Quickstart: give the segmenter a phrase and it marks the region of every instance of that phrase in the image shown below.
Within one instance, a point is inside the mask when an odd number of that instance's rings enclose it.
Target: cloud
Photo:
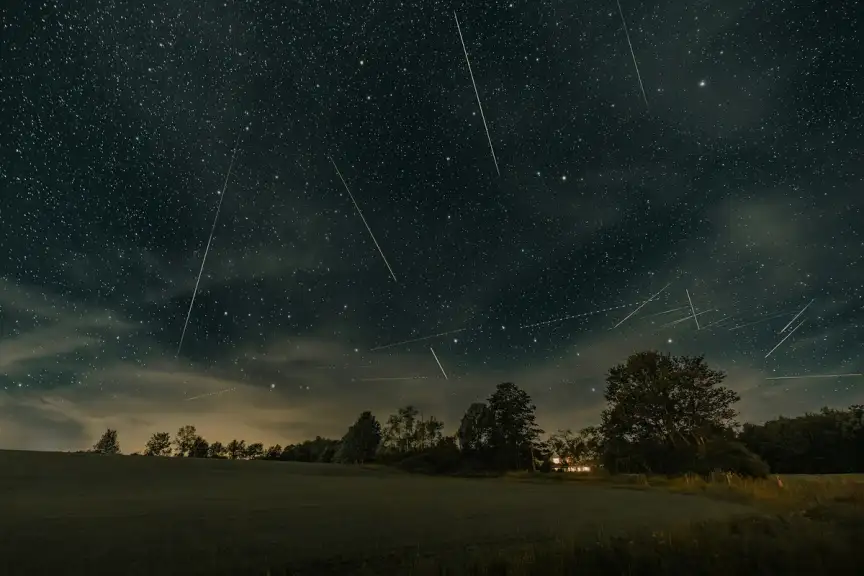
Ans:
[[[41,360],[52,359],[57,363],[66,355],[88,349],[96,352],[103,341],[103,336],[120,334],[133,330],[136,326],[109,310],[101,310],[68,301],[45,290],[2,282],[0,286],[0,301],[6,316],[14,319],[10,326],[12,330],[0,335],[0,367],[6,376],[14,376],[26,371]]]

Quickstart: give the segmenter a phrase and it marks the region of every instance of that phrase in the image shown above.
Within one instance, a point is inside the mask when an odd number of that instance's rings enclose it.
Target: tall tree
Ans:
[[[185,457],[189,456],[191,451],[195,448],[195,444],[198,436],[195,426],[189,425],[185,425],[180,428],[177,433],[174,441],[176,450],[175,455],[179,457]]]
[[[434,416],[430,416],[427,420],[422,420],[419,427],[417,434],[419,438],[417,449],[422,450],[426,450],[436,446],[443,440],[443,433],[444,423],[439,420]]]
[[[746,446],[764,459],[774,472],[785,473],[818,474],[849,473],[864,471],[864,410],[859,406],[853,406],[846,410],[823,408],[819,413],[809,413],[793,418],[781,417],[758,425],[745,423],[738,437]]]
[[[241,440],[233,439],[227,444],[226,449],[226,454],[228,458],[233,460],[240,459],[244,458],[246,453],[246,444],[245,440]]]
[[[527,393],[513,383],[505,382],[497,386],[495,391],[488,400],[488,405],[495,423],[490,442],[499,466],[516,469],[534,468],[534,451],[540,436],[543,432],[536,423],[536,407]]]
[[[152,435],[145,447],[144,455],[151,456],[171,456],[171,438],[169,432],[157,432]]]
[[[390,415],[382,431],[382,437],[381,448],[383,452],[387,453],[404,455],[417,450],[418,436],[417,432],[419,411],[411,405],[398,409],[397,413]]]
[[[342,439],[341,446],[336,458],[341,463],[356,463],[360,464],[373,460],[381,440],[381,425],[369,411],[365,411],[349,429]]]
[[[264,451],[263,444],[259,442],[250,444],[246,447],[245,454],[246,459],[259,459],[263,455]]]
[[[494,415],[487,404],[480,402],[471,404],[462,418],[457,435],[457,439],[460,447],[464,452],[479,453],[488,447],[495,424]]]
[[[220,441],[215,441],[209,445],[207,457],[217,459],[222,459],[226,457],[226,448]]]
[[[281,445],[277,444],[271,446],[267,448],[264,454],[263,458],[269,460],[275,460],[279,459],[283,451]]]
[[[604,395],[608,406],[602,413],[600,430],[603,435],[605,464],[609,467],[631,471],[678,472],[684,467],[692,466],[695,456],[708,440],[728,436],[735,425],[736,412],[733,406],[740,398],[734,391],[721,386],[726,374],[708,367],[703,356],[689,357],[675,357],[655,351],[632,354],[626,362],[610,369],[606,379],[607,387]]]
[[[108,428],[94,445],[92,451],[97,453],[106,454],[120,454],[120,447],[118,439],[117,430]]]
[[[196,435],[187,454],[188,457],[199,458],[207,458],[209,454],[209,444],[201,435]]]

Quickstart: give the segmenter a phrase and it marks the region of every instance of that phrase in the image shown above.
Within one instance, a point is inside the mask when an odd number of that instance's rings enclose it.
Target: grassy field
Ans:
[[[748,503],[682,495],[663,489],[624,490],[598,482],[522,481],[518,478],[486,479],[440,478],[409,475],[384,469],[365,469],[332,465],[62,454],[0,451],[0,574],[127,574],[268,574],[355,574],[363,558],[369,559],[365,574],[441,573],[445,564],[465,568],[451,573],[509,573],[496,568],[497,550],[516,551],[516,566],[539,566],[542,558],[558,557],[561,542],[596,541],[598,532],[607,535],[645,527],[655,530],[692,521],[726,519],[755,511]],[[487,568],[466,568],[475,561]]]

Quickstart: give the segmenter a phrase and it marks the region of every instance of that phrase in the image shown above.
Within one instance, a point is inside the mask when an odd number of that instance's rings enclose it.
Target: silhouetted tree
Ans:
[[[175,455],[179,457],[187,457],[194,448],[198,435],[195,426],[189,425],[185,425],[180,428],[177,433],[174,440],[175,446]]]
[[[462,451],[469,453],[479,453],[488,447],[495,425],[493,413],[485,403],[472,403],[462,418],[457,435],[457,440]]]
[[[221,459],[226,458],[226,449],[224,445],[219,441],[215,441],[209,445],[207,456],[208,458]]]
[[[720,385],[726,377],[723,372],[710,369],[702,357],[676,357],[654,351],[635,353],[624,363],[609,369],[605,394],[607,407],[601,414],[601,427],[603,458],[606,467],[615,471],[669,473],[676,473],[734,466],[750,468],[758,473],[765,467],[754,454],[748,454],[744,446],[731,446],[736,413],[732,405],[740,399],[735,392]],[[741,462],[747,458],[753,460],[750,467]],[[723,457],[732,458],[733,462],[724,462]]]
[[[200,458],[207,458],[209,454],[209,443],[204,438],[199,435],[196,435],[187,454],[187,457]]]
[[[489,443],[498,465],[505,468],[522,469],[534,467],[534,453],[539,437],[544,432],[536,424],[535,408],[529,395],[515,384],[507,382],[498,385],[495,391],[487,401],[494,423]]]
[[[846,410],[823,409],[818,413],[809,413],[793,418],[780,417],[760,425],[744,424],[738,439],[765,460],[774,472],[785,473],[820,474],[864,472],[864,407],[852,406]]]
[[[419,424],[419,411],[413,406],[408,406],[398,409],[397,413],[390,415],[382,430],[380,450],[386,454],[404,455],[417,450],[416,442],[418,438],[417,431]]]
[[[381,439],[381,428],[379,422],[369,411],[362,413],[358,419],[349,429],[342,439],[340,448],[334,459],[342,463],[356,463],[361,464],[373,460]]]
[[[145,447],[144,455],[151,456],[171,456],[171,438],[169,432],[157,432],[152,435]]]
[[[284,448],[280,457],[281,460],[289,461],[310,462],[331,462],[340,442],[318,436],[313,440],[307,440],[298,444],[289,445]]]
[[[92,451],[96,453],[105,454],[120,454],[120,448],[118,438],[117,431],[109,428],[106,431],[94,445]]]
[[[226,454],[228,458],[233,460],[240,459],[244,458],[246,453],[246,445],[245,440],[232,439],[226,447]]]
[[[257,443],[253,443],[247,446],[245,452],[245,458],[250,459],[259,459],[264,453],[263,443],[258,442]]]
[[[432,416],[425,420],[414,406],[410,405],[399,409],[397,413],[390,416],[382,431],[382,439],[379,448],[380,455],[386,459],[398,459],[417,452],[429,449],[437,444],[442,438],[443,423]]]
[[[267,448],[264,454],[263,458],[267,460],[275,460],[279,459],[283,451],[281,445],[277,444]]]

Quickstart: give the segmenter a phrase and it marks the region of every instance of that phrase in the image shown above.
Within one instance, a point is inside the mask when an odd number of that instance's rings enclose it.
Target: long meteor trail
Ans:
[[[525,325],[519,326],[520,329],[530,328],[547,325],[573,319],[599,314],[606,312],[623,308],[633,304],[625,304],[618,306],[610,307],[602,309],[590,311],[589,312],[561,317],[546,321]]]
[[[806,319],[802,321],[794,328],[773,348],[766,354],[765,358],[767,358],[781,345],[799,328],[806,322]]]
[[[671,327],[672,326],[688,321],[694,317],[694,316],[688,315],[686,316],[660,326],[659,328]],[[696,318],[697,316],[714,311],[716,309],[710,309],[695,314]]]
[[[643,100],[648,110],[648,104],[647,97],[641,77],[634,51],[626,23],[621,5],[620,0],[616,0],[616,2],[621,19],[623,28],[624,29],[636,72],[638,81],[643,96]]]
[[[437,355],[432,347],[430,347],[430,350],[439,368],[444,376],[445,379],[449,380],[449,379],[439,359],[438,359]]]
[[[209,393],[199,395],[191,397],[185,399],[185,401],[190,401],[202,398],[216,395],[220,395],[231,391],[235,391],[236,387],[225,389]]]
[[[751,326],[769,321],[778,318],[785,316],[789,316],[790,312],[779,312],[781,313],[776,313],[764,318],[754,321],[742,324],[739,324],[728,329],[730,331],[734,331],[742,328]]]
[[[468,330],[467,328],[460,329],[449,331],[402,341],[380,346],[370,349],[370,351],[376,351],[407,344],[419,342],[461,332]]]
[[[779,333],[782,333],[786,331],[794,322],[803,312],[816,300],[814,299],[813,299],[800,311],[796,314],[784,328],[779,331]]]
[[[695,309],[693,305],[692,300],[689,293],[689,290],[685,290],[687,294],[688,299],[692,313],[694,321],[696,322],[697,330],[701,330]]]
[[[456,21],[457,28],[468,68],[470,77],[473,85],[479,108],[489,144],[492,157],[498,176],[500,176],[500,171],[486,120],[475,79],[474,79],[466,47],[456,12],[454,10],[454,17]]]
[[[379,244],[365,218],[361,210],[349,188],[333,158],[329,157],[344,187],[348,193],[356,209],[372,239],[392,277],[394,282],[398,282],[396,277]]]
[[[214,235],[228,183],[231,175],[234,163],[239,146],[242,131],[238,135],[232,155],[227,174],[221,191],[216,213],[213,222],[208,240],[199,271],[182,332],[176,355],[179,357],[192,312],[206,261]]]
[[[644,302],[626,317],[613,327],[612,329],[616,328],[622,324],[627,320],[634,315],[646,305],[663,292],[671,285],[669,283],[658,292],[652,296]]]
[[[772,377],[764,378],[767,380],[788,380],[805,379],[828,378],[858,377],[864,377],[864,374],[860,373],[846,373],[842,374],[818,374],[808,375],[788,376]]]
[[[427,379],[427,376],[411,376],[407,377],[384,377],[362,378],[356,380],[361,381],[365,381],[369,382],[374,381],[403,381],[412,380]]]

